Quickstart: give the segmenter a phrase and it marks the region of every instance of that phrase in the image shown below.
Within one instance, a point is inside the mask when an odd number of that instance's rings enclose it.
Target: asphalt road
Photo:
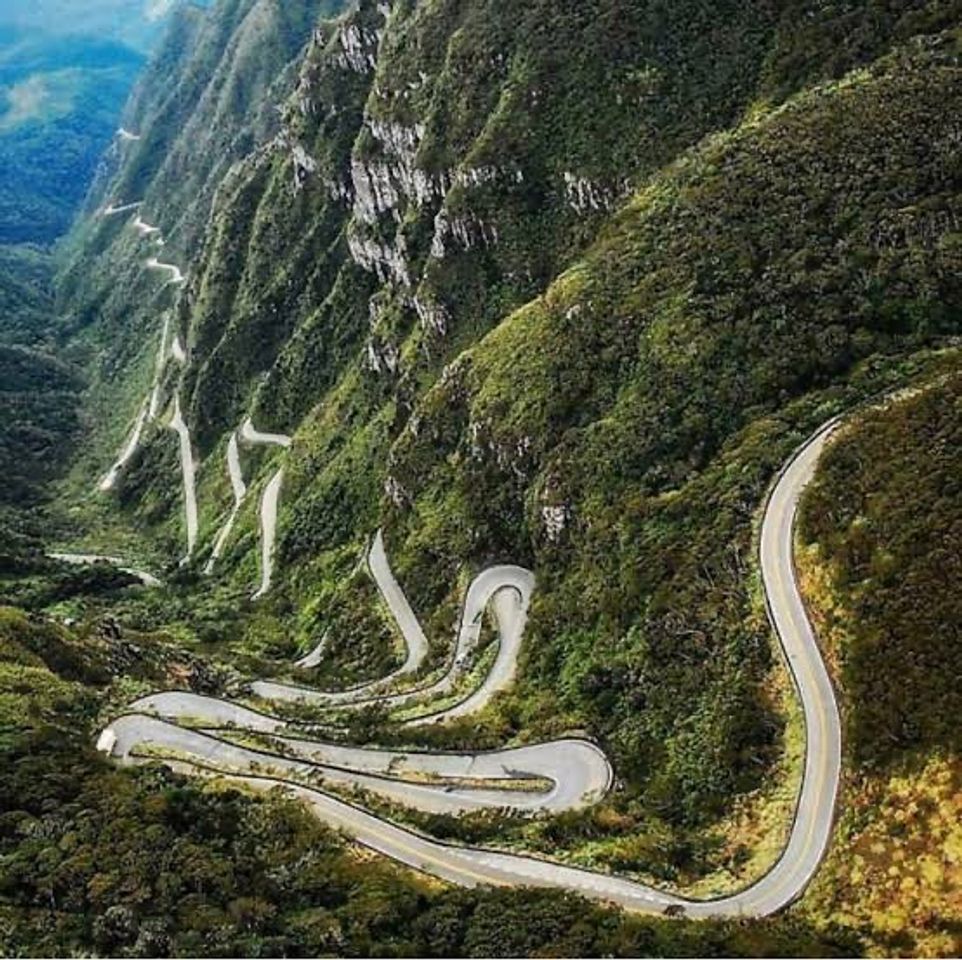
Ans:
[[[138,579],[145,586],[153,588],[162,587],[162,581],[150,573],[123,565],[123,561],[113,557],[90,554],[60,553],[53,553],[48,556],[54,560],[76,566],[95,566],[101,564],[113,567]]]
[[[150,396],[148,418],[153,421],[159,416],[161,403],[161,391],[163,374],[166,366],[171,323],[171,316],[169,312],[165,314],[162,330],[161,342],[156,361],[153,388]]]
[[[100,484],[100,490],[105,493],[113,490],[122,472],[133,458],[139,448],[141,439],[150,414],[150,398],[141,407],[131,433],[125,445],[118,458]]]
[[[179,439],[185,506],[185,518],[187,537],[187,553],[185,561],[192,556],[197,543],[199,524],[196,491],[196,468],[189,428],[183,418],[179,396],[175,400],[174,414],[169,427],[178,434]]]
[[[231,484],[234,500],[233,506],[227,519],[216,537],[211,556],[205,568],[205,573],[211,574],[217,562],[223,554],[241,508],[247,496],[247,489],[240,461],[237,431],[231,435],[228,443],[227,454],[228,473]]]
[[[146,262],[146,267],[149,269],[169,272],[171,276],[168,282],[177,285],[182,284],[186,282],[186,277],[176,265],[161,262],[155,257],[151,257]]]
[[[607,793],[613,774],[604,753],[587,741],[568,739],[539,745],[479,754],[426,754],[353,748],[280,736],[272,738],[272,753],[236,741],[236,732],[219,728],[204,730],[177,725],[161,718],[131,713],[110,725],[112,756],[126,763],[141,763],[148,745],[173,759],[182,759],[242,775],[255,772],[297,782],[359,788],[394,802],[428,813],[455,814],[488,809],[508,809],[521,812],[556,814],[590,805]]]
[[[255,429],[251,418],[247,418],[241,426],[241,439],[246,443],[253,445],[268,445],[279,446],[285,449],[291,448],[293,442],[292,438],[285,435],[273,433],[265,433]]]
[[[469,754],[429,757],[412,762],[411,755],[313,742],[302,729],[238,704],[176,691],[145,698],[101,735],[101,747],[130,762],[137,762],[136,750],[148,744],[170,754],[172,766],[194,772],[211,767],[252,789],[267,790],[280,786],[307,801],[321,819],[365,845],[411,867],[458,884],[524,885],[561,888],[643,912],[664,912],[668,907],[692,917],[757,917],[777,912],[800,895],[814,875],[830,840],[840,773],[841,747],[840,720],[834,693],[797,585],[793,559],[794,523],[800,496],[814,474],[818,458],[834,429],[834,421],[808,442],[782,472],[765,507],[759,556],[769,613],[803,706],[807,734],[805,770],[789,840],[781,858],[766,876],[738,894],[711,901],[691,901],[627,879],[509,853],[450,846],[381,819],[318,788],[325,784],[355,785],[422,809],[463,811],[478,806],[526,804],[523,809],[566,809],[598,799],[601,768],[596,748],[580,740],[530,746],[508,760],[480,762]],[[439,721],[478,710],[513,678],[534,577],[522,568],[500,567],[483,572],[472,584],[465,600],[452,668],[439,683],[448,683],[476,647],[483,612],[491,603],[499,626],[499,654],[491,673],[472,696],[430,719]],[[412,651],[424,636],[387,563],[372,552],[371,570]],[[247,728],[276,738],[275,747],[262,754],[236,742],[237,733]],[[269,699],[308,699],[301,689],[257,684],[254,692]],[[438,685],[386,698],[396,704],[436,695]],[[554,784],[546,789],[518,790],[517,779],[528,776]],[[466,786],[464,770],[476,770]],[[502,792],[495,781],[510,778]]]
[[[387,692],[405,677],[417,673],[430,648],[423,630],[404,593],[394,576],[384,549],[383,536],[379,533],[376,537],[369,556],[370,570],[407,646],[408,654],[405,664],[396,672],[383,680],[344,692],[331,693],[296,685],[261,680],[252,685],[253,695],[268,701],[300,702],[317,706],[362,706],[376,703],[389,709],[400,709],[451,696],[470,665],[479,641],[485,611],[491,603],[498,628],[498,650],[494,664],[478,688],[458,702],[436,711],[429,708],[407,721],[409,725],[437,723],[478,712],[498,693],[508,688],[514,680],[530,600],[536,582],[530,571],[514,566],[500,566],[486,569],[472,581],[463,604],[454,654],[445,673],[435,682],[397,693]]]
[[[261,585],[251,598],[257,600],[265,596],[270,591],[273,579],[274,563],[274,554],[276,541],[279,500],[283,484],[284,473],[283,469],[279,469],[268,482],[261,501]]]
[[[100,489],[104,494],[113,490],[122,472],[133,458],[139,448],[144,429],[149,421],[156,419],[160,412],[161,396],[161,384],[167,360],[167,345],[170,338],[171,319],[169,312],[164,319],[161,341],[152,388],[142,406],[129,438],[117,459],[101,482]],[[148,223],[138,214],[131,222],[138,234],[144,238],[154,237],[157,244],[163,246],[164,242],[159,228]],[[171,273],[171,278],[167,283],[182,284],[186,279],[177,266],[162,263],[153,257],[146,261],[147,268]],[[191,505],[192,491],[188,491],[186,508],[187,514],[189,553],[193,552],[193,543],[196,539],[196,501]],[[110,205],[101,213],[105,217],[140,209],[142,201],[119,205]],[[171,425],[181,436],[183,457],[183,436],[186,431],[189,449],[189,433],[180,415],[179,402],[174,421]],[[182,364],[187,359],[176,333],[170,346],[174,357]],[[135,140],[140,138],[122,129],[117,134],[126,140]],[[193,466],[189,472],[185,462],[184,471],[185,485],[189,475],[193,484]]]
[[[251,599],[258,600],[265,596],[270,590],[273,581],[274,561],[280,493],[282,492],[284,472],[280,468],[268,482],[261,500],[260,518],[261,528],[261,584]],[[291,437],[280,434],[264,433],[255,429],[251,418],[246,418],[240,430],[240,439],[245,443],[251,445],[277,446],[288,450],[293,442]]]

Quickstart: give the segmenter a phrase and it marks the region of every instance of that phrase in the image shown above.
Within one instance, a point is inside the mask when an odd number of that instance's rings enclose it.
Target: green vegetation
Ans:
[[[246,508],[214,586],[176,608],[177,629],[230,640],[238,652],[286,658],[334,633],[322,682],[355,682],[391,662],[391,641],[372,608],[371,591],[350,583],[343,557],[357,555],[378,525],[386,528],[391,558],[439,648],[446,643],[463,568],[502,559],[532,565],[540,579],[519,687],[493,707],[483,725],[438,734],[439,741],[488,743],[584,729],[603,743],[625,787],[610,803],[631,837],[607,849],[594,828],[573,827],[566,842],[599,862],[696,885],[717,872],[738,883],[750,852],[728,843],[727,820],[737,799],[762,788],[784,749],[784,718],[768,694],[777,664],[752,580],[752,524],[770,478],[791,449],[820,420],[926,365],[906,360],[959,331],[958,171],[948,130],[959,106],[957,11],[951,3],[816,5],[731,4],[721,11],[692,0],[665,8],[639,2],[615,16],[602,0],[572,9],[539,3],[510,19],[488,4],[399,5],[379,47],[364,39],[384,26],[373,2],[308,32],[323,7],[270,14],[264,43],[248,43],[250,4],[231,0],[206,19],[185,11],[131,107],[142,135],[110,186],[114,197],[146,197],[193,277],[175,315],[194,352],[180,391],[203,463],[199,487],[207,549],[231,502],[223,463],[224,435],[252,411],[260,427],[299,431],[287,468],[276,595],[264,610],[242,606],[222,630],[215,620],[253,580],[257,539],[253,507]],[[75,321],[75,349],[94,355],[92,409],[112,418],[89,445],[105,467],[143,391],[143,330],[158,319],[130,232],[103,222],[81,226],[60,295]],[[123,482],[118,502],[155,543],[181,542],[171,434],[157,429]],[[255,151],[225,174],[227,164],[278,129],[262,108],[283,90],[290,95],[274,148]],[[439,185],[419,200],[403,187],[405,164]],[[394,199],[365,201],[365,182],[393,184]],[[301,145],[317,167],[294,175],[293,146]],[[344,62],[347,31],[360,32],[359,61]],[[374,266],[357,253],[358,243],[379,244]],[[247,471],[263,484],[264,461],[245,459]],[[436,233],[444,219],[461,224],[461,235]]]
[[[0,346],[0,467],[4,480],[0,495],[0,565],[8,569],[26,554],[35,552],[53,531],[52,515],[45,508],[51,498],[47,486],[61,468],[80,429],[78,409],[81,382],[76,372],[57,361],[26,348]]]
[[[810,899],[809,915],[829,916],[863,932],[878,955],[957,955],[961,948],[958,908],[962,887],[962,766],[957,718],[960,707],[959,599],[962,450],[962,377],[954,371],[930,386],[867,412],[840,435],[823,458],[819,477],[804,499],[800,537],[806,548],[803,568],[843,695],[847,774],[839,841]]]
[[[824,459],[818,484],[808,493],[799,533],[804,543],[819,544],[819,562],[828,567],[832,589],[844,602],[826,624],[830,633],[840,628],[848,638],[839,655],[840,680],[854,705],[848,716],[848,739],[855,761],[870,767],[883,766],[906,752],[944,750],[957,754],[962,748],[962,732],[955,720],[962,708],[962,691],[955,680],[962,672],[962,600],[957,589],[962,568],[960,541],[962,513],[962,377],[954,376],[948,382],[867,414],[831,446]]]
[[[636,923],[554,895],[445,891],[349,853],[294,805],[196,785],[161,770],[112,773],[88,751],[98,720],[159,676],[192,689],[218,689],[245,674],[274,674],[326,637],[328,657],[313,682],[338,687],[387,673],[396,662],[395,637],[358,562],[376,528],[433,644],[432,668],[447,655],[466,578],[489,562],[525,563],[539,578],[517,686],[476,719],[424,732],[417,746],[485,748],[578,731],[597,739],[614,762],[618,788],[594,809],[549,821],[419,818],[420,827],[447,837],[513,845],[707,894],[754,880],[781,836],[797,771],[800,733],[760,600],[754,555],[757,514],[774,473],[813,427],[877,394],[954,370],[962,324],[961,10],[957,1],[533,2],[511,12],[495,0],[401,0],[386,20],[376,3],[222,1],[209,13],[183,8],[127,108],[140,137],[106,165],[89,203],[140,200],[190,279],[181,295],[142,270],[148,247],[120,217],[78,220],[57,283],[58,330],[42,322],[51,294],[31,248],[17,248],[18,280],[2,290],[19,343],[60,348],[87,376],[85,440],[61,489],[74,534],[112,553],[152,553],[168,565],[170,589],[145,594],[100,572],[15,571],[3,595],[32,612],[93,622],[108,615],[190,659],[190,671],[114,664],[103,678],[35,674],[30,681],[85,717],[68,742],[73,762],[34,743],[14,767],[71,771],[30,788],[23,823],[64,801],[55,855],[19,839],[6,850],[22,877],[80,846],[85,859],[45,933],[37,911],[65,892],[48,873],[8,905],[9,943],[59,950],[273,953],[536,953],[550,940],[564,953],[807,952],[880,950],[951,952],[950,883],[936,872],[954,870],[958,689],[955,507],[958,401],[951,381],[855,431],[832,450],[805,514],[803,537],[821,543],[819,597],[829,603],[855,781],[828,876],[840,883],[837,895],[821,884],[790,921],[740,928]],[[51,394],[36,407],[9,388],[36,427],[0,436],[6,461],[26,468],[15,503],[41,506],[55,472],[49,454],[76,433],[73,374],[33,353],[11,348],[6,362],[28,388],[41,374]],[[191,357],[163,372],[163,410],[112,498],[91,502],[90,491],[118,451],[151,381],[166,310]],[[292,452],[241,451],[250,492],[215,578],[199,574],[232,501],[224,460],[227,434],[246,418],[297,435]],[[198,451],[202,546],[192,566],[174,570],[184,538],[175,439],[163,425],[177,391]],[[257,571],[257,495],[282,461],[285,469],[276,589],[263,604],[248,600]],[[400,742],[378,710],[351,721],[352,739]],[[911,917],[882,922],[915,895]],[[94,810],[85,826],[67,796]],[[914,808],[890,830],[901,797]]]
[[[0,244],[50,244],[68,230],[102,155],[115,130],[121,106],[143,61],[140,55],[121,45],[87,37],[59,38],[0,26]]]

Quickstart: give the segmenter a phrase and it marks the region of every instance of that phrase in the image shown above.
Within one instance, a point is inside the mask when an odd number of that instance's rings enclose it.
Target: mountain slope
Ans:
[[[959,7],[949,2],[647,3],[529,4],[517,14],[484,0],[335,7],[231,0],[206,17],[187,11],[128,109],[140,138],[106,171],[74,240],[74,258],[60,288],[70,346],[92,369],[91,438],[74,476],[86,491],[122,445],[151,379],[166,310],[186,349],[187,365],[165,364],[162,405],[184,410],[199,461],[200,571],[235,502],[227,471],[227,438],[244,420],[295,436],[292,450],[244,450],[248,495],[217,573],[192,612],[204,620],[220,605],[236,609],[244,630],[223,629],[239,650],[281,660],[329,639],[323,680],[364,680],[395,653],[354,570],[369,536],[382,527],[399,577],[443,660],[465,570],[499,561],[529,564],[539,577],[518,684],[478,721],[430,733],[431,741],[477,747],[586,729],[612,756],[622,788],[594,812],[551,824],[446,827],[714,893],[764,868],[732,829],[732,811],[747,803],[746,820],[764,821],[777,773],[786,784],[792,720],[753,581],[753,523],[771,477],[797,442],[832,413],[926,371],[960,330]],[[179,559],[184,532],[173,438],[158,421],[117,490],[124,518]],[[182,293],[158,286],[142,270],[149,248],[122,219],[92,216],[109,201],[141,201],[189,278]],[[275,592],[257,607],[238,599],[256,583],[259,493],[284,462]],[[368,734],[391,736],[373,716]]]

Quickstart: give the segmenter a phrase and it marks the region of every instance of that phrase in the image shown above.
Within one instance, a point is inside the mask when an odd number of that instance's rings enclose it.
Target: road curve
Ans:
[[[155,257],[150,257],[146,262],[147,269],[169,272],[171,276],[169,284],[180,285],[186,282],[186,277],[176,265],[161,262]]]
[[[162,580],[147,572],[126,566],[122,560],[113,557],[90,554],[60,553],[52,553],[48,555],[50,559],[76,566],[94,566],[102,564],[114,567],[122,572],[134,577],[139,580],[145,587],[158,588],[162,586]]]
[[[168,357],[167,353],[171,322],[169,313],[165,315],[152,388],[144,402],[127,443],[118,458],[100,484],[101,492],[108,493],[114,489],[121,473],[138,450],[144,429],[149,421],[155,420],[160,414],[162,380]],[[172,265],[160,263],[156,258],[151,258],[145,262],[148,269],[171,272],[173,278],[167,283],[182,284],[186,279],[179,269]],[[154,236],[158,244],[163,245],[160,229],[144,221],[138,213],[132,225],[142,237]],[[142,201],[116,206],[111,204],[101,213],[104,217],[139,209]],[[179,336],[175,334],[171,346],[172,356],[182,364],[186,362],[186,355],[180,343]],[[120,134],[126,139],[139,139],[121,129]],[[188,508],[188,530],[190,530],[191,519]],[[179,405],[175,419],[180,419]],[[187,471],[185,467],[184,474],[187,480]]]
[[[133,227],[142,238],[147,238],[160,234],[161,230],[159,227],[152,225],[142,219],[138,213],[133,222]]]
[[[252,600],[259,600],[269,593],[273,580],[274,560],[280,494],[283,486],[283,469],[279,469],[273,476],[265,489],[261,502],[260,516],[261,532],[261,582],[259,588],[252,596]],[[283,434],[264,433],[256,430],[249,416],[240,427],[240,439],[248,445],[277,446],[286,450],[292,446],[292,438]]]
[[[124,448],[117,459],[99,485],[101,492],[108,493],[115,488],[121,473],[133,458],[139,448],[144,429],[150,416],[150,398],[141,405],[132,431]]]
[[[241,426],[241,439],[246,443],[252,445],[259,445],[278,446],[288,450],[293,444],[292,438],[286,435],[258,431],[253,425],[252,418],[248,417]]]
[[[258,755],[257,761],[236,754],[238,745],[223,739],[215,730],[179,732],[185,729],[160,720],[145,733],[144,717],[102,734],[100,746],[130,760],[130,752],[142,739],[173,752],[172,765],[192,773],[212,765],[228,778],[258,791],[281,787],[306,801],[321,819],[376,851],[419,870],[460,885],[521,885],[560,888],[642,912],[662,912],[669,908],[693,918],[763,916],[779,911],[800,895],[814,875],[830,840],[841,765],[840,719],[834,693],[795,578],[793,533],[800,496],[814,475],[818,459],[836,427],[834,420],[805,444],[780,474],[765,508],[760,541],[760,560],[769,615],[798,690],[806,722],[806,759],[804,776],[789,840],[781,858],[767,875],[738,894],[710,901],[692,901],[631,880],[509,853],[451,846],[383,820],[292,775],[290,764],[350,765],[351,782],[360,783],[359,777],[384,776],[385,752],[317,744],[290,736],[290,724],[235,704],[191,694],[168,693],[141,700],[132,709],[181,720],[193,718],[208,727],[229,724],[286,738],[282,754]],[[494,568],[476,579],[466,597],[458,641],[459,653],[477,640],[481,611],[492,602],[499,621],[502,651],[506,645],[505,631],[523,632],[526,601],[515,568]],[[531,747],[537,759],[549,745]],[[193,740],[201,736],[214,739],[214,746]],[[468,699],[462,709],[478,709]],[[229,762],[224,764],[222,750],[228,750]],[[516,590],[514,605],[507,599]]]
[[[365,706],[375,704],[391,709],[405,709],[426,701],[442,699],[455,694],[478,646],[485,611],[491,603],[498,628],[498,651],[494,664],[477,689],[454,704],[441,709],[428,708],[405,722],[412,726],[441,722],[480,712],[496,694],[508,688],[514,679],[530,601],[535,585],[534,574],[520,567],[500,566],[487,569],[472,581],[463,604],[454,655],[444,675],[434,682],[399,693],[385,693],[383,684],[391,684],[416,671],[429,649],[422,628],[388,566],[382,535],[378,534],[369,561],[383,596],[408,646],[408,659],[404,667],[381,682],[338,693],[328,693],[300,686],[267,681],[254,682],[251,689],[255,696],[268,701],[300,702],[316,706]]]
[[[321,777],[326,785],[360,788],[386,799],[425,812],[451,815],[486,809],[510,809],[518,812],[559,813],[590,805],[606,794],[613,776],[605,754],[585,740],[567,739],[544,744],[478,754],[438,754],[354,748],[272,733],[264,748],[237,743],[235,730],[219,728],[206,730],[179,726],[161,717],[129,713],[110,725],[112,755],[123,762],[137,763],[149,745],[170,758],[185,756],[222,771],[247,773],[253,770],[309,784]]]
[[[253,684],[253,691],[256,696],[269,700],[306,701],[324,705],[348,704],[375,700],[399,681],[419,671],[429,652],[430,646],[419,621],[394,575],[385,550],[383,535],[380,531],[375,536],[367,558],[368,568],[381,596],[392,616],[404,642],[407,653],[404,664],[397,670],[382,679],[342,691],[327,693],[298,686],[263,681]],[[326,637],[317,647],[295,665],[304,669],[318,666],[326,643]]]
[[[280,494],[282,489],[284,473],[283,469],[279,469],[270,480],[264,492],[261,503],[261,582],[259,588],[252,596],[252,600],[258,600],[267,595],[272,585],[274,566],[274,555]]]

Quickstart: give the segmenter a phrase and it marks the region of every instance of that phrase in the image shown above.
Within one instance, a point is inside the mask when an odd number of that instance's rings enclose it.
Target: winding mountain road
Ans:
[[[149,403],[149,409],[148,416],[151,421],[156,420],[160,413],[162,380],[167,361],[168,343],[170,334],[171,318],[169,311],[164,317],[160,346],[155,364],[154,382]]]
[[[119,205],[110,204],[102,212],[102,217],[110,217],[138,209],[142,206],[142,202],[135,202]]]
[[[171,276],[169,284],[180,285],[186,283],[186,277],[176,265],[161,262],[155,257],[151,257],[146,262],[147,269],[169,272]]]
[[[262,498],[261,511],[261,583],[257,591],[253,594],[252,599],[257,600],[267,595],[271,588],[274,568],[274,555],[280,494],[282,489],[284,473],[283,469],[279,469],[269,481]]]
[[[498,651],[494,664],[477,689],[453,705],[441,710],[430,711],[406,721],[411,726],[441,722],[479,712],[500,692],[508,688],[514,679],[530,601],[535,585],[534,574],[520,567],[500,566],[483,571],[470,585],[463,606],[454,655],[444,675],[435,682],[399,693],[383,692],[406,676],[416,673],[428,653],[429,646],[419,622],[391,571],[384,549],[383,538],[379,532],[369,557],[370,569],[408,647],[407,661],[398,671],[383,680],[347,691],[327,693],[300,686],[264,681],[252,683],[252,693],[263,700],[306,703],[315,706],[362,706],[376,704],[391,709],[403,709],[423,701],[443,699],[455,693],[478,645],[485,611],[491,604],[498,626]]]
[[[162,380],[168,357],[168,341],[170,341],[171,356],[182,364],[186,362],[186,356],[177,334],[170,340],[171,317],[167,312],[164,319],[152,388],[143,404],[128,440],[118,458],[100,484],[100,491],[107,494],[114,489],[121,474],[137,452],[147,423],[156,419],[160,414]],[[146,261],[146,268],[173,273],[167,284],[182,284],[187,280],[179,269],[172,265],[161,263],[153,256]],[[154,237],[158,245],[163,245],[160,229],[148,223],[138,214],[131,223],[142,238]],[[101,213],[105,217],[139,209],[143,204],[139,201],[118,206],[110,205]],[[191,508],[188,501],[187,512],[188,537],[190,542]],[[181,418],[180,425],[173,428],[182,434],[187,429]],[[127,139],[140,139],[122,130],[118,132]],[[185,485],[188,478],[188,467],[184,466]],[[174,420],[180,419],[179,405]],[[196,526],[196,502],[193,509],[195,516],[193,522]]]
[[[130,713],[111,724],[113,755],[123,761],[136,764],[145,744],[161,745],[170,756],[183,755],[224,772],[235,771],[245,774],[253,770],[306,783],[319,778],[329,785],[358,788],[424,812],[454,814],[484,809],[508,809],[532,812],[559,813],[586,806],[603,797],[613,777],[605,754],[585,740],[561,740],[542,745],[475,754],[432,754],[382,750],[364,750],[276,734],[267,737],[271,752],[231,740],[237,734],[229,729],[202,730],[181,726],[157,717]]]
[[[114,489],[121,474],[133,458],[139,448],[144,429],[150,416],[151,403],[149,399],[142,404],[130,435],[118,458],[100,484],[101,492],[108,493]]]
[[[248,417],[241,426],[241,438],[243,442],[253,446],[259,445],[276,446],[288,449],[293,445],[292,437],[285,435],[258,431],[253,424],[252,418]]]
[[[142,238],[147,238],[159,235],[162,230],[158,227],[150,224],[142,219],[138,213],[133,222],[133,227]]]
[[[710,901],[692,901],[628,879],[510,853],[453,846],[413,832],[323,791],[322,785],[354,786],[420,809],[461,811],[494,805],[555,812],[594,801],[610,784],[610,769],[603,787],[597,749],[581,740],[558,741],[495,754],[482,763],[472,754],[434,756],[365,749],[314,742],[309,729],[228,701],[179,692],[157,694],[139,701],[101,736],[101,747],[126,762],[145,762],[159,750],[173,767],[191,773],[215,772],[252,790],[265,791],[280,786],[308,803],[321,819],[372,849],[412,867],[456,884],[524,885],[559,888],[647,913],[671,910],[692,917],[742,917],[767,915],[784,908],[802,893],[817,869],[830,840],[841,766],[841,734],[837,703],[795,578],[793,533],[799,498],[814,475],[819,456],[836,428],[835,420],[806,443],[781,473],[766,505],[761,534],[760,559],[769,614],[802,702],[807,733],[805,770],[788,844],[776,865],[763,878],[737,894]],[[484,609],[492,604],[499,627],[499,655],[486,682],[501,690],[512,679],[534,577],[520,568],[500,567],[485,571],[472,583],[464,604],[454,661],[455,667],[476,648]],[[421,630],[399,586],[384,588],[390,569],[373,549],[369,561],[382,593],[410,646]],[[254,693],[268,699],[313,700],[316,691],[255,683]],[[439,720],[480,710],[491,696],[475,694],[433,718]],[[267,747],[255,749],[237,739],[246,730],[268,736]],[[396,704],[436,693],[438,684],[389,698]],[[532,789],[518,788],[527,779]],[[365,703],[355,697],[347,705]]]

